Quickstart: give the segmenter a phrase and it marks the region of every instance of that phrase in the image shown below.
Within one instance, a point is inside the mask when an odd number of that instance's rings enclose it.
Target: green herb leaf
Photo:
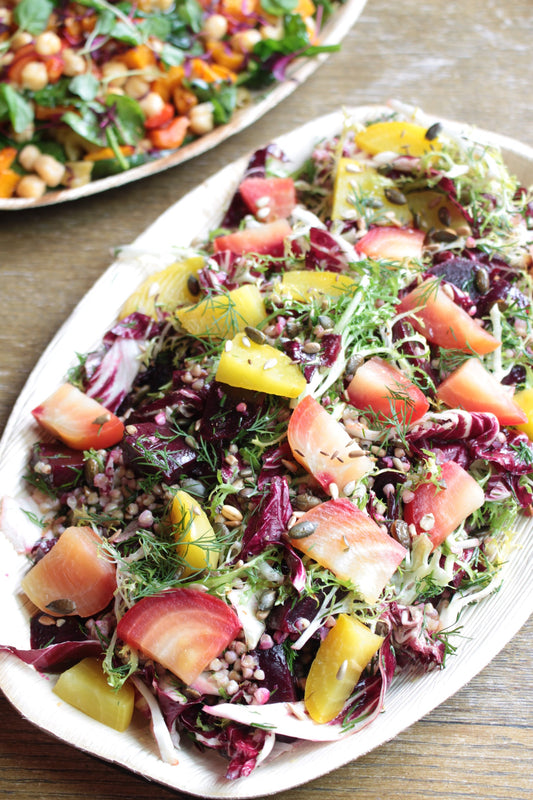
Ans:
[[[94,144],[102,146],[105,142],[105,134],[99,123],[98,116],[92,108],[85,107],[82,114],[70,111],[65,113],[61,118],[64,123],[86,140]]]
[[[20,133],[27,129],[32,123],[34,118],[33,107],[24,97],[11,86],[5,83],[0,85],[0,118],[9,119],[14,131]]]
[[[171,44],[165,44],[160,55],[161,62],[168,67],[181,65],[184,60],[184,52]]]
[[[282,16],[295,10],[298,4],[298,0],[261,0],[260,4],[262,9],[269,14],[277,16]]]
[[[71,92],[86,101],[94,100],[98,93],[100,84],[97,78],[93,75],[89,73],[78,75],[71,80],[68,87]]]
[[[116,118],[114,124],[118,137],[120,144],[135,145],[144,137],[144,115],[137,101],[130,97],[117,95],[112,95],[107,97],[105,102],[108,107],[114,106],[116,110]]]
[[[15,8],[13,13],[14,19],[19,28],[32,34],[37,35],[45,30],[51,13],[55,5],[49,0],[22,0]]]

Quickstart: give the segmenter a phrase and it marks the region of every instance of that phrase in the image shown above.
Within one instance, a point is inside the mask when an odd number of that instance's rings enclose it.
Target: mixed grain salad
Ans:
[[[328,0],[139,0],[131,3],[114,0],[7,0],[0,9],[0,198],[20,197],[37,200],[50,190],[79,187],[159,158],[229,122],[236,110],[250,103],[252,90],[265,90],[271,85],[284,80],[286,69],[295,58],[310,57],[339,47],[320,45],[320,29],[336,5]]]
[[[135,716],[149,719],[162,760],[177,764],[180,746],[217,751],[227,761],[227,778],[243,778],[265,759],[301,740],[330,741],[358,733],[383,712],[388,688],[400,672],[442,669],[460,644],[461,612],[500,587],[502,565],[510,555],[516,521],[533,508],[532,197],[509,173],[498,150],[438,124],[427,127],[394,115],[361,124],[348,121],[339,136],[317,142],[304,165],[292,173],[276,144],[254,153],[218,228],[136,287],[96,351],[80,355],[62,385],[32,411],[41,432],[28,460],[27,486],[40,511],[41,533],[9,497],[2,500],[1,527],[30,558],[21,588],[33,605],[30,650],[6,648],[40,670],[60,673],[54,690],[60,699],[122,732]]]

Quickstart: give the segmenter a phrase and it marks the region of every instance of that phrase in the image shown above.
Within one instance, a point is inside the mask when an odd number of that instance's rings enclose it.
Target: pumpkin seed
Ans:
[[[47,610],[54,614],[63,615],[69,615],[75,613],[76,609],[76,604],[72,600],[66,599],[58,599],[53,601],[46,605]]]
[[[405,195],[401,191],[394,187],[387,187],[384,191],[385,196],[387,200],[391,203],[395,205],[404,205],[407,201]]]
[[[266,337],[264,333],[254,327],[250,326],[246,326],[244,330],[247,337],[253,342],[259,345],[266,343]]]
[[[200,285],[198,280],[195,275],[192,274],[188,276],[187,283],[187,287],[189,292],[194,296],[199,295],[200,291]]]
[[[317,530],[318,526],[318,522],[314,522],[309,520],[305,520],[294,525],[290,530],[289,533],[290,538],[294,539],[298,539],[305,538],[313,534]]]
[[[476,271],[474,281],[476,289],[481,293],[485,294],[489,291],[490,287],[490,279],[488,271],[483,267],[479,267]]]
[[[438,209],[438,217],[440,222],[447,227],[449,227],[451,220],[451,216],[450,212],[448,208],[443,206]]]
[[[425,140],[431,141],[438,137],[442,129],[442,125],[440,122],[436,122],[427,129],[425,133]]]

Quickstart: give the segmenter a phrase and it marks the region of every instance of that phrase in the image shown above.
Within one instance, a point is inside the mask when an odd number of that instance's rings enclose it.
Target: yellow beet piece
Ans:
[[[191,276],[195,277],[198,272],[204,265],[204,258],[200,256],[194,256],[182,262],[176,262],[146,278],[136,291],[132,293],[120,311],[119,319],[123,319],[132,313],[139,312],[158,320],[157,310],[170,312],[180,305],[194,303],[196,298],[189,289],[188,281]]]
[[[243,334],[238,334],[227,343],[220,360],[216,375],[216,380],[240,388],[258,391],[274,395],[292,398],[298,397],[306,387],[306,381],[299,367],[293,363],[289,357],[279,350],[267,344],[256,344]]]
[[[513,396],[513,398],[516,403],[524,412],[528,418],[527,422],[514,426],[519,430],[525,433],[532,442],[533,440],[533,388],[528,388],[517,392]]]
[[[281,281],[275,285],[275,290],[282,298],[289,297],[294,300],[305,302],[325,295],[335,297],[352,289],[356,282],[348,276],[341,273],[329,271],[295,270],[284,274]]]
[[[208,297],[193,306],[189,306],[176,311],[176,315],[184,328],[190,333],[199,337],[230,338],[247,326],[257,327],[266,317],[266,312],[263,300],[257,285],[245,284],[238,288],[222,294]]]
[[[184,560],[184,568],[181,577],[187,577],[196,572],[209,568],[213,569],[217,567],[219,558],[219,549],[215,533],[208,518],[196,499],[183,490],[179,490],[174,497],[170,514],[178,555]]]
[[[306,709],[313,720],[319,723],[325,723],[334,719],[341,711],[359,680],[364,669],[381,646],[384,638],[373,633],[358,620],[345,614],[340,614],[336,623],[322,642],[311,666],[306,683],[304,700]]]
[[[470,226],[458,207],[445,195],[433,190],[424,190],[407,194],[407,199],[409,207],[417,219],[417,227],[422,231],[446,229],[450,228],[454,230],[462,229],[464,235],[468,235],[470,231]]]
[[[89,656],[61,674],[53,690],[56,695],[66,702],[92,718],[120,732],[125,731],[131,722],[134,708],[134,690],[132,685],[126,682],[120,689],[114,689],[108,684],[106,676],[102,669],[101,660]]]
[[[412,123],[400,121],[386,121],[372,124],[355,135],[355,144],[370,155],[375,155],[382,152],[389,152],[418,157],[430,152],[440,150],[441,146],[437,139],[426,139],[426,127]]]
[[[369,224],[391,224],[394,220],[400,225],[410,225],[413,220],[413,216],[407,203],[391,202],[387,196],[401,198],[401,194],[396,191],[394,182],[386,176],[379,173],[372,167],[364,167],[357,159],[341,158],[338,165],[333,196],[332,219],[363,219]]]

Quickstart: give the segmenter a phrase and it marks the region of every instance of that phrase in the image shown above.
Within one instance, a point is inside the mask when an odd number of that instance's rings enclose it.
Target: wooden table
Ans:
[[[2,311],[0,330],[0,429],[4,426],[11,407],[43,348],[91,285],[110,263],[112,247],[130,242],[168,206],[228,162],[307,120],[345,105],[381,102],[393,96],[440,115],[471,122],[533,145],[532,63],[533,9],[530,0],[405,0],[399,3],[369,0],[360,20],[346,38],[341,52],[334,55],[301,87],[268,116],[213,151],[166,173],[87,199],[38,211],[0,212],[0,260]],[[309,800],[327,795],[332,800],[419,800],[432,797],[525,800],[533,795],[531,772],[533,753],[530,644],[533,625],[531,621],[486,669],[446,703],[390,743],[327,776],[279,796],[280,800]],[[175,798],[182,796],[82,753],[34,729],[2,698],[0,702],[0,796],[17,800],[73,800],[89,796],[94,800]]]

